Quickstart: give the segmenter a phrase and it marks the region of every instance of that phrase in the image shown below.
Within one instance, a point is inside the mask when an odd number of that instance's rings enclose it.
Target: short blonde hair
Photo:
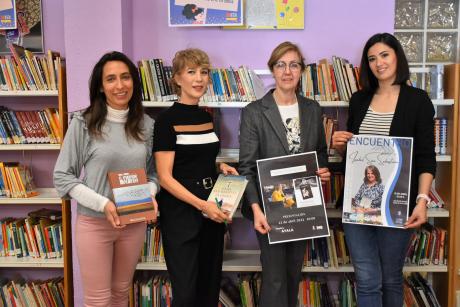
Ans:
[[[273,72],[274,65],[278,62],[281,57],[288,52],[293,51],[297,53],[299,57],[301,66],[301,70],[304,71],[305,67],[305,60],[301,51],[299,47],[295,44],[291,42],[287,41],[285,41],[277,46],[272,52],[267,64],[271,72]]]
[[[190,48],[176,52],[172,63],[172,77],[170,81],[172,87],[176,94],[180,96],[181,92],[180,86],[176,83],[175,78],[176,74],[178,74],[188,66],[191,67],[199,67],[209,69],[210,67],[210,63],[208,55],[203,51],[199,49],[195,48]]]

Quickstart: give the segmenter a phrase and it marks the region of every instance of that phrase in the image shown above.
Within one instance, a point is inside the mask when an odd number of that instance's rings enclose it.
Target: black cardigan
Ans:
[[[420,89],[405,85],[401,85],[400,91],[389,134],[390,136],[413,137],[413,151],[410,198],[410,212],[415,206],[415,200],[418,193],[418,178],[421,173],[430,173],[435,177],[436,167],[436,156],[434,150],[434,108],[432,103],[426,92]],[[354,134],[359,134],[359,128],[364,118],[372,100],[373,93],[360,91],[353,94],[350,100],[349,111],[347,125],[347,131],[351,132]]]

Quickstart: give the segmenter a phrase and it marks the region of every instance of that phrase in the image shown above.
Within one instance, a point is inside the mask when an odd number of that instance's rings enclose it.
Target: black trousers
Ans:
[[[173,298],[172,307],[214,307],[218,306],[223,256],[223,241],[225,226],[202,216],[201,212],[192,206],[177,199],[166,191],[162,190],[159,196],[160,218],[160,226],[166,263],[172,286]],[[201,199],[207,199],[211,189],[205,189],[202,185],[195,182],[180,182],[190,191]]]

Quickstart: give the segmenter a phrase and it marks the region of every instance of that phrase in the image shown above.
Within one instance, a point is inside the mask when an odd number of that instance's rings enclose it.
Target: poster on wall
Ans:
[[[269,29],[274,30],[297,29],[304,29],[304,0],[246,0],[244,3],[244,25],[239,27],[224,27],[227,29]]]
[[[44,51],[43,44],[43,30],[42,15],[41,0],[15,0],[17,27],[14,29],[4,30],[0,30],[0,54],[10,53],[8,45],[12,43],[19,45],[33,52],[37,52],[39,53]]]
[[[16,18],[16,8],[15,1],[13,0],[0,0],[0,30],[5,30],[16,29],[17,25]]]
[[[399,228],[403,228],[408,218],[409,208],[411,171],[413,138],[403,137],[394,137],[363,135],[356,135],[347,144],[346,168],[345,175],[343,210],[342,223],[350,223]]]
[[[173,0],[169,0],[168,10],[169,26],[172,27],[184,27],[207,26],[243,25],[243,0]]]

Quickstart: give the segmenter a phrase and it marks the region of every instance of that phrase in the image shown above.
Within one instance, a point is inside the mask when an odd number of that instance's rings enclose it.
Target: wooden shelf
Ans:
[[[199,105],[203,107],[216,108],[243,108],[251,102],[233,101],[228,101],[226,102],[200,102]],[[349,102],[345,101],[319,101],[320,107],[348,107]],[[171,101],[166,102],[156,101],[143,101],[144,107],[150,107],[154,108],[165,107],[169,107],[174,103]],[[436,99],[432,101],[435,106],[450,106],[454,104],[454,99]]]
[[[26,257],[21,258],[11,257],[0,257],[0,267],[17,268],[64,268],[64,263],[63,258],[50,259],[46,259]]]
[[[58,96],[58,91],[56,90],[53,90],[49,91],[0,91],[0,96],[15,97],[41,97]]]
[[[6,144],[0,144],[0,151],[8,151],[29,150],[60,150],[61,146],[61,144]]]
[[[436,161],[439,162],[450,162],[452,161],[452,157],[449,155],[436,155]]]
[[[223,148],[219,153],[216,159],[216,162],[234,163],[238,163],[239,161],[239,149],[228,149]],[[341,157],[337,155],[333,155],[335,156],[329,156],[328,159],[330,163],[337,163],[342,161]]]
[[[39,188],[36,190],[40,193],[38,196],[27,198],[0,198],[0,205],[3,204],[61,204],[62,202],[61,198],[58,195],[57,191],[53,188]]]
[[[231,251],[225,251],[222,270],[226,272],[261,272],[260,253],[258,250],[233,250]],[[334,273],[343,272],[354,272],[353,268],[351,264],[337,267],[330,267],[326,268],[321,266],[307,267],[302,267],[302,272]],[[420,266],[410,265],[404,267],[404,272],[447,272],[447,266],[443,265],[428,265]],[[138,263],[137,268],[139,270],[155,270],[162,271],[166,270],[166,263],[152,262],[150,263]]]

